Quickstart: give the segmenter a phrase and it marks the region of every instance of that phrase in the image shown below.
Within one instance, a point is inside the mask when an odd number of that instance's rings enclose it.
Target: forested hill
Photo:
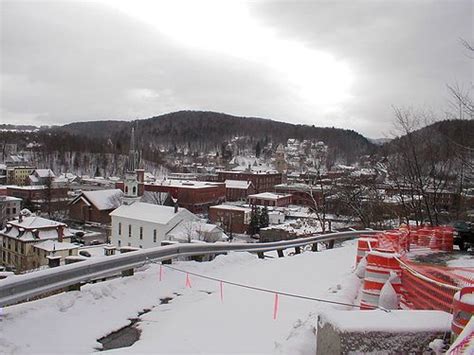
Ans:
[[[219,151],[222,144],[237,136],[250,138],[247,143],[250,150],[258,142],[264,143],[271,142],[275,144],[286,142],[288,138],[323,140],[329,147],[333,158],[351,162],[361,155],[373,153],[375,145],[355,131],[335,128],[327,128],[293,124],[258,118],[233,116],[221,113],[197,111],[181,111],[132,122],[113,121],[78,122],[59,127],[54,130],[67,133],[77,138],[85,137],[87,142],[92,138],[113,145],[118,152],[125,152],[128,148],[131,127],[135,124],[137,139],[145,155],[160,148],[184,147],[193,152],[202,152]]]
[[[445,120],[436,122],[392,140],[382,146],[382,152],[388,155],[399,152],[412,142],[414,146],[422,152],[433,149],[436,145],[438,153],[442,152],[448,156],[452,154],[455,147],[465,151],[472,151],[474,148],[474,120],[467,120],[453,119],[451,120]],[[445,158],[442,154],[437,157],[441,159]]]

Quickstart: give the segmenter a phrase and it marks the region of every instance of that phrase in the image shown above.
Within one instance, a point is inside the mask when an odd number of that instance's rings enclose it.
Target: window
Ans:
[[[71,248],[69,251],[69,256],[72,256],[72,252],[73,252]]]
[[[7,208],[6,210],[6,214],[9,215],[10,213],[10,208]]]
[[[143,240],[143,227],[140,226],[140,240]]]
[[[153,242],[156,243],[157,241],[157,232],[155,228],[153,231]]]
[[[128,232],[130,238],[132,235],[132,227],[130,224],[128,227]]]
[[[122,226],[120,221],[118,224],[118,235],[121,235],[121,231],[122,227],[121,229]]]
[[[121,247],[121,242],[122,241],[118,240],[118,246]]]
[[[132,192],[133,190],[133,195],[137,194],[136,193],[136,186],[133,186]]]
[[[12,213],[15,214],[16,214],[16,208],[14,208],[16,207],[12,208]],[[8,212],[7,211],[7,213],[8,213]]]
[[[128,242],[128,246],[131,246],[131,244],[132,243]]]

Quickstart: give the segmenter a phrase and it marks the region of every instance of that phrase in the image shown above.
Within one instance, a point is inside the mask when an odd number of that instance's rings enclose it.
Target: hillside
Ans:
[[[409,135],[405,135],[394,139],[386,143],[382,147],[382,151],[387,154],[392,154],[407,146],[408,141],[411,137],[419,149],[423,150],[429,145],[438,145],[439,148],[446,148],[442,150],[449,154],[452,151],[446,149],[451,146],[470,149],[474,149],[474,120],[465,120],[455,119],[453,120],[449,120],[439,121],[424,127],[413,132]]]
[[[204,152],[219,151],[222,144],[237,136],[248,136],[247,147],[251,151],[258,141],[262,143],[272,142],[274,144],[285,142],[289,138],[321,140],[328,145],[334,158],[349,162],[353,161],[361,155],[373,153],[375,146],[370,141],[355,131],[335,128],[327,128],[293,124],[258,118],[248,117],[237,117],[221,113],[197,111],[181,111],[132,122],[113,121],[78,122],[57,128],[57,130],[79,137],[96,138],[104,142],[110,140],[119,152],[125,152],[128,147],[129,138],[131,127],[135,125],[138,139],[145,156],[148,152],[160,149],[186,148],[193,152]]]

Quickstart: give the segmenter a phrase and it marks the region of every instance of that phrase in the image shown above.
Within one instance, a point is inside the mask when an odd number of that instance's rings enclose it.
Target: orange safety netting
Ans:
[[[453,296],[460,288],[468,286],[474,286],[474,268],[460,267],[447,267],[416,263],[411,261],[406,258],[401,258],[402,276],[402,296],[401,303],[405,308],[414,309],[439,310],[448,312],[452,312],[453,300]]]

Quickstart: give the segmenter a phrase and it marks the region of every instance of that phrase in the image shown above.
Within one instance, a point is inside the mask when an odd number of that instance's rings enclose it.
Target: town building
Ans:
[[[216,205],[224,202],[226,197],[226,190],[225,183],[219,183],[199,181],[193,181],[171,180],[165,180],[157,181],[151,184],[144,184],[144,191],[159,192],[167,192],[176,200],[179,206],[188,210],[193,213],[206,213],[210,206]]]
[[[7,165],[7,184],[12,185],[17,185],[21,186],[28,185],[29,183],[29,177],[33,172],[35,170],[34,167],[28,166],[14,166],[8,167]]]
[[[242,207],[231,205],[217,205],[209,208],[209,220],[214,224],[221,227],[227,233],[237,233],[242,234],[247,233],[250,225],[251,217],[252,210],[250,208]]]
[[[256,193],[267,192],[274,191],[274,186],[282,183],[282,174],[275,171],[261,171],[263,172],[255,171],[218,171],[218,181],[224,182],[227,180],[233,180],[250,181],[254,187]]]
[[[66,224],[50,220],[36,216],[22,217],[21,214],[18,219],[10,221],[7,223],[4,229],[0,231],[1,244],[0,244],[2,264],[18,272],[36,268],[42,265],[40,261],[44,259],[55,251],[55,248],[49,251],[44,250],[45,244],[40,244],[40,248],[35,248],[36,244],[48,241],[56,241],[56,248],[68,250],[67,255],[73,255],[77,251],[76,247],[70,244],[72,235],[68,229]],[[62,243],[68,243],[63,245]]]
[[[21,205],[22,199],[14,197],[8,196],[0,196],[0,228],[4,226],[6,222],[7,222],[18,217],[20,213],[21,209]]]
[[[50,169],[35,169],[32,174],[28,177],[30,186],[31,185],[51,185],[56,177],[55,173]]]
[[[84,223],[94,222],[93,223],[107,224],[111,222],[110,213],[121,205],[122,201],[123,193],[120,189],[109,189],[105,190],[84,191],[69,203],[69,218],[72,220]]]
[[[32,186],[7,186],[7,195],[23,199],[23,207],[26,208],[37,211],[48,212],[53,212],[66,209],[69,201],[68,189],[64,187],[33,186]]]
[[[140,202],[136,202],[130,205],[123,205],[111,212],[111,243],[118,247],[125,247],[148,248],[160,246],[162,241],[169,240],[168,235],[181,224],[200,220],[196,216],[186,209],[177,206],[171,207],[151,204]]]
[[[237,180],[225,180],[226,192],[226,201],[246,201],[248,196],[249,195],[255,193],[255,189],[251,181]]]
[[[292,194],[279,194],[267,192],[263,193],[255,194],[248,196],[248,200],[250,205],[264,206],[281,207],[285,207],[292,203]]]
[[[321,187],[303,183],[294,183],[290,184],[281,184],[275,186],[275,192],[282,194],[292,194],[292,204],[304,206],[308,206],[313,207],[321,202],[323,195]]]

